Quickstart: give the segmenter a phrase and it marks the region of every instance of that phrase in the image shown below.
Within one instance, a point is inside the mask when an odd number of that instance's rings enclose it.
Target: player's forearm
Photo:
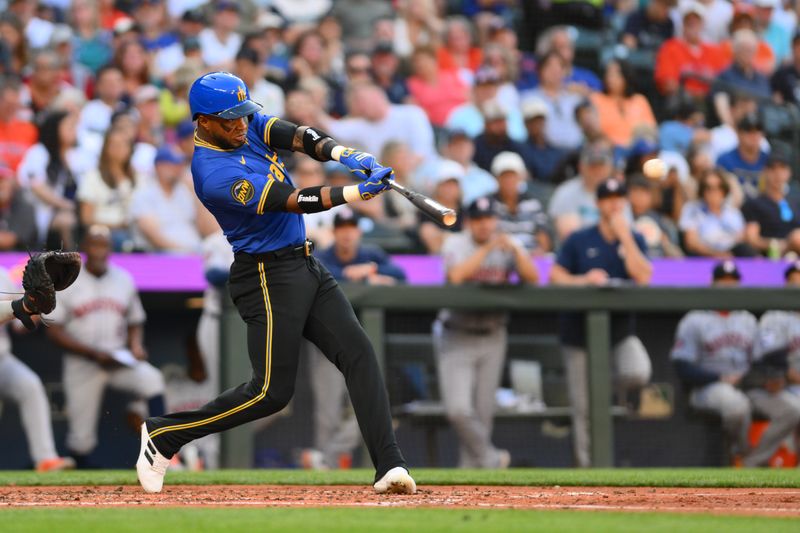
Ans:
[[[491,249],[489,245],[483,245],[476,250],[471,256],[464,261],[451,267],[447,272],[447,278],[450,283],[455,284],[461,284],[477,272]]]
[[[622,239],[623,252],[625,257],[624,262],[626,270],[631,278],[638,284],[642,285],[649,283],[652,277],[653,270],[652,265],[646,257],[641,251],[632,236]]]
[[[538,283],[539,275],[538,270],[527,251],[525,248],[520,247],[519,249],[515,250],[515,267],[520,278],[523,283],[534,284]]]

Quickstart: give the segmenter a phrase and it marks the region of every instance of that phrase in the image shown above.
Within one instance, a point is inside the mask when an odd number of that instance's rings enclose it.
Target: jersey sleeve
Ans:
[[[146,315],[138,291],[133,283],[133,279],[129,279],[130,286],[130,298],[126,315],[126,319],[129,326],[141,325],[146,321]]]
[[[286,150],[291,150],[294,136],[297,129],[297,125],[274,116],[256,114],[251,121],[249,127],[255,129],[260,139],[269,147]]]
[[[286,201],[294,190],[292,186],[284,182],[283,170],[272,164],[270,174],[242,173],[220,173],[212,175],[204,181],[202,189],[203,200],[209,204],[229,210],[239,211],[245,213],[261,215],[268,211],[285,211]]]
[[[700,341],[699,334],[699,330],[698,315],[690,312],[680,322],[675,337],[675,341],[669,357],[673,360],[681,360],[691,362],[697,362]]]

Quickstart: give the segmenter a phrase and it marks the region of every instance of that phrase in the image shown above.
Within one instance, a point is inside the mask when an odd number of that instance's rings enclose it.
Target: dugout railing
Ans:
[[[543,312],[578,311],[586,313],[589,365],[591,453],[593,464],[598,467],[613,467],[614,440],[612,418],[610,368],[610,316],[611,312],[673,313],[699,309],[719,310],[746,309],[755,312],[770,310],[792,310],[800,308],[800,290],[784,288],[701,288],[613,286],[593,288],[560,287],[412,286],[376,287],[352,285],[344,288],[375,348],[379,362],[385,372],[388,337],[385,326],[386,313],[396,311],[435,311],[445,305],[450,308],[482,310],[504,310],[512,312]],[[243,324],[235,308],[226,300],[223,314],[221,338],[222,350],[222,383],[224,388],[236,386],[249,371],[248,361],[241,357],[227,357],[226,354],[246,353],[246,338]],[[252,465],[253,449],[253,431],[248,424],[222,434],[222,466],[246,468]]]

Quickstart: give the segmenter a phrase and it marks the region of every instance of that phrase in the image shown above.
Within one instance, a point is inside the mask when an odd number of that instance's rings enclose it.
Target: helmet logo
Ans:
[[[241,102],[247,99],[247,94],[244,88],[245,87],[239,86],[236,94],[239,102]]]

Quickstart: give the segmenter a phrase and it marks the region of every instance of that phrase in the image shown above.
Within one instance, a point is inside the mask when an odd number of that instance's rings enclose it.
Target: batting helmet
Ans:
[[[204,114],[217,116],[224,119],[233,119],[250,115],[259,111],[262,106],[250,99],[249,91],[246,85],[239,77],[227,72],[212,72],[199,77],[192,85],[189,92],[189,102],[193,120],[197,119],[198,115]]]

